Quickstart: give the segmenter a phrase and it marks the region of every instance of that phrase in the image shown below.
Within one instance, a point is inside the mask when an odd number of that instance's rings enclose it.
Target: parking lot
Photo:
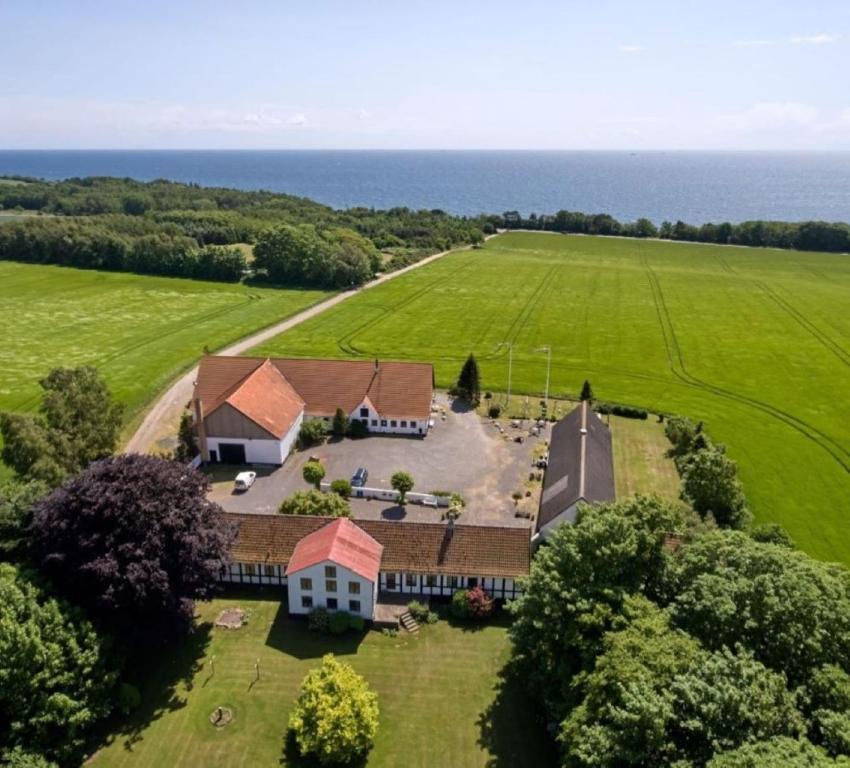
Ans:
[[[520,428],[504,427],[506,437],[489,421],[449,400],[441,393],[436,402],[441,411],[434,414],[435,425],[427,437],[373,436],[359,440],[331,440],[323,445],[293,453],[281,468],[253,468],[258,474],[255,484],[245,493],[233,493],[233,479],[239,468],[215,467],[212,472],[214,482],[211,498],[232,512],[275,512],[283,499],[297,491],[309,489],[302,476],[302,468],[310,456],[319,456],[326,469],[325,480],[349,479],[359,466],[368,469],[368,487],[389,488],[391,475],[398,470],[405,470],[414,477],[416,492],[444,491],[461,493],[467,504],[460,522],[497,525],[529,525],[529,520],[516,516],[516,506],[512,494],[516,491],[526,493],[533,454],[549,431],[539,438],[530,436],[526,425]],[[409,504],[403,509],[392,503],[375,500],[352,499],[353,517],[438,521],[441,510]],[[525,439],[521,445],[511,438],[520,435]]]

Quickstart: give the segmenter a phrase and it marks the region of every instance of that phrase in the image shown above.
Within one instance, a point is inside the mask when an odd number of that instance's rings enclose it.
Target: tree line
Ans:
[[[850,765],[850,574],[842,566],[820,562],[796,550],[786,533],[777,526],[761,526],[746,531],[718,528],[710,518],[703,520],[685,507],[650,497],[638,497],[609,504],[581,507],[574,525],[562,524],[537,551],[522,596],[512,604],[513,661],[509,672],[543,702],[545,719],[556,736],[564,768],[618,768],[622,766],[667,766],[679,768],[741,768],[764,765],[827,766]]]
[[[594,235],[612,235],[636,238],[657,238],[681,241],[828,252],[850,252],[850,225],[839,222],[807,221],[801,222],[766,221],[759,220],[736,223],[706,223],[698,226],[679,221],[664,221],[659,227],[645,217],[632,222],[621,222],[609,214],[591,214],[562,210],[553,215],[538,215],[533,213],[526,217],[515,211],[508,211],[499,216],[487,217],[493,226],[502,229],[524,229]]]
[[[6,259],[208,279],[240,280],[248,266],[237,250],[208,249],[242,243],[261,245],[273,264],[259,265],[256,277],[280,284],[283,276],[289,284],[337,287],[363,283],[378,271],[398,269],[436,251],[482,242],[484,232],[496,231],[486,219],[452,216],[440,210],[412,210],[403,206],[385,210],[361,207],[337,210],[303,198],[269,192],[211,188],[166,181],[140,182],[129,179],[97,177],[50,182],[20,177],[17,184],[0,185],[0,209],[36,211],[46,215],[39,220],[6,224],[17,231],[0,256]],[[292,239],[275,255],[273,232],[282,227],[297,228],[301,250],[294,254]],[[62,245],[63,239],[83,239],[81,246]]]

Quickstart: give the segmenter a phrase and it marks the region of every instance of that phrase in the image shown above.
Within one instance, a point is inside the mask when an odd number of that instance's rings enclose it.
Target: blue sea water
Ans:
[[[507,211],[551,213],[561,209],[609,213],[624,221],[645,216],[657,222],[680,219],[697,224],[709,221],[758,219],[850,221],[850,153],[782,152],[414,151],[180,151],[20,151],[0,150],[0,174],[18,174],[54,179],[76,176],[105,175],[148,180],[158,178],[214,186],[270,190],[308,197],[331,206],[438,208],[458,214]]]

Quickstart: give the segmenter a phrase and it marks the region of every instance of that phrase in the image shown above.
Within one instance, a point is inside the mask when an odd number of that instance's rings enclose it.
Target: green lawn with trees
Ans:
[[[512,344],[512,392],[543,395],[547,371],[546,345],[552,348],[549,395],[577,397],[585,379],[590,379],[596,399],[704,420],[708,432],[736,462],[755,522],[780,522],[804,550],[819,557],[850,563],[850,523],[844,513],[850,489],[850,424],[844,416],[850,409],[850,316],[845,309],[850,289],[850,259],[845,255],[538,233],[512,233],[492,239],[479,249],[459,252],[358,296],[260,347],[261,354],[432,360],[439,386],[452,387],[467,356],[473,352],[481,372],[481,390],[506,391],[509,349]]]
[[[90,760],[92,766],[107,768],[158,765],[184,766],[204,764],[262,766],[303,764],[291,750],[285,753],[290,717],[306,674],[321,666],[323,656],[329,652],[360,674],[378,698],[379,724],[367,762],[368,766],[449,765],[458,768],[506,766],[545,768],[553,765],[553,751],[520,684],[503,676],[510,649],[505,625],[498,621],[463,628],[443,621],[422,628],[416,636],[386,636],[376,631],[336,636],[311,632],[305,622],[290,620],[278,593],[261,594],[255,591],[235,591],[201,606],[197,631],[163,662],[137,672],[143,703],[127,723],[116,726],[104,747]],[[211,624],[223,608],[238,606],[248,612],[249,622],[239,630],[214,629]],[[230,708],[234,716],[231,724],[217,731],[208,718],[219,705]]]
[[[207,348],[213,350],[294,313],[324,298],[328,293],[314,290],[282,290],[190,280],[91,271],[59,267],[0,262],[0,323],[4,330],[4,341],[0,351],[0,411],[33,411],[39,402],[39,381],[55,366],[95,365],[124,409],[124,417],[130,421],[181,371],[196,361]]]

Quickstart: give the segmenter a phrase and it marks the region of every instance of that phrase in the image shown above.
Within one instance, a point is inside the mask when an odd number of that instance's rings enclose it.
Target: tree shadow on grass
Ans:
[[[537,701],[533,697],[528,688],[527,682],[514,663],[510,662],[500,671],[493,702],[478,716],[479,735],[478,744],[489,753],[486,768],[555,768],[559,763],[556,745],[547,731],[545,718]]]
[[[289,768],[326,768],[319,762],[317,758],[311,755],[303,756],[300,753],[295,740],[294,733],[289,729],[286,734],[283,751],[279,765]],[[367,763],[368,757],[368,753],[355,757],[349,761],[341,765],[341,768],[363,768]]]
[[[141,704],[128,718],[117,712],[104,724],[103,733],[100,738],[99,748],[110,745],[117,740],[123,741],[124,750],[131,751],[149,725],[166,714],[180,709],[188,704],[184,693],[192,690],[195,677],[202,667],[211,635],[212,623],[206,622],[195,626],[188,636],[170,645],[151,649],[144,654],[133,659],[125,674],[125,681],[137,687],[141,694]]]
[[[298,659],[307,659],[320,658],[326,654],[332,653],[338,656],[355,655],[368,630],[358,631],[351,630],[341,635],[334,635],[309,630],[306,619],[294,619],[289,616],[286,602],[282,600],[266,639],[267,646]]]
[[[437,609],[440,616],[446,620],[449,624],[452,627],[468,633],[474,633],[479,632],[488,627],[495,626],[507,628],[511,623],[511,618],[503,608],[497,608],[493,614],[488,618],[480,620],[472,619],[460,619],[454,616],[451,611],[451,607],[447,605],[442,605]]]

